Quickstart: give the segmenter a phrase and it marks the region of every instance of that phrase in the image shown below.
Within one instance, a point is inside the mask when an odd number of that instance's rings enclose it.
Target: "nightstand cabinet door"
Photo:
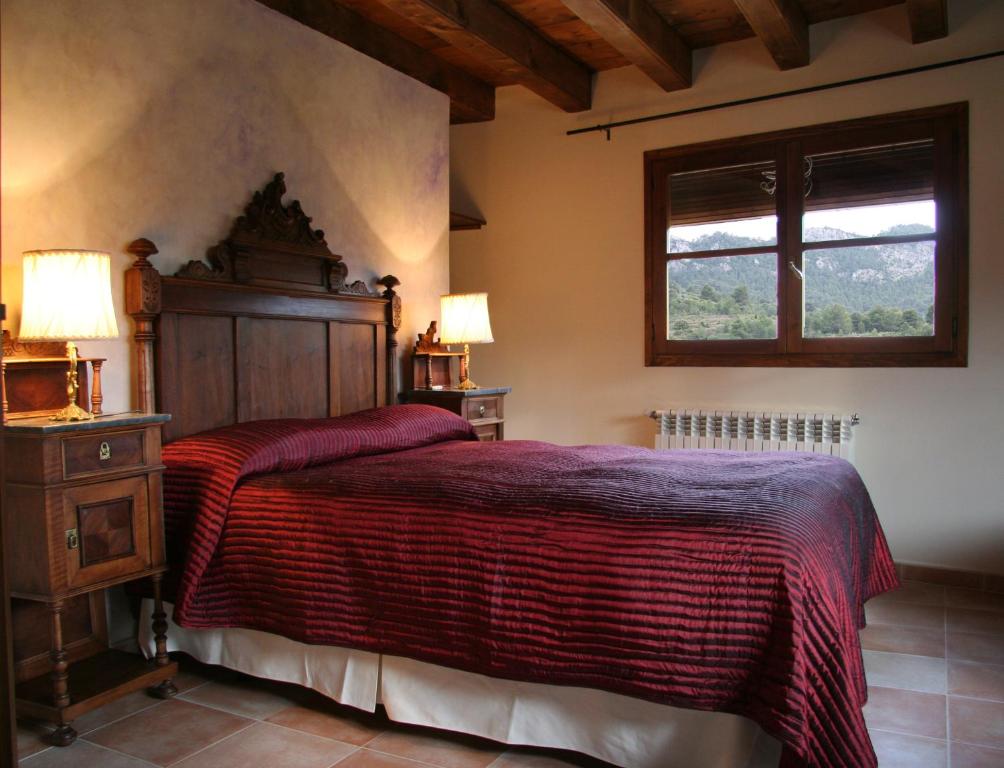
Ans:
[[[67,570],[67,588],[74,589],[99,583],[144,570],[151,567],[150,527],[147,479],[145,474],[116,480],[64,488],[61,493],[64,526],[62,531]]]

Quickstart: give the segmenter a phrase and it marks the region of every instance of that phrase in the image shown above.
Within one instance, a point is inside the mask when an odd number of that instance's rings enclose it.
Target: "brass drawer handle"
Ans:
[[[79,545],[78,529],[74,528],[65,531],[67,549],[72,550],[77,549]]]
[[[99,461],[106,461],[111,459],[111,450],[110,446],[108,442],[102,441],[99,446]]]
[[[480,406],[479,407],[479,414],[480,416],[484,416],[486,412],[486,406],[482,405]]]

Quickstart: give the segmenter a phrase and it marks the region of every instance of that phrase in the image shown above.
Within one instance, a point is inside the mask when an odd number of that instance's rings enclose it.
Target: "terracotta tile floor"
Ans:
[[[47,729],[37,723],[19,722],[20,768],[274,768],[511,768],[606,768],[600,761],[564,752],[512,748],[480,739],[394,724],[382,716],[341,707],[311,692],[185,661],[178,681],[180,696],[165,703],[138,692],[80,718],[74,724],[82,736],[69,748],[50,748],[41,740]],[[875,599],[866,606],[869,626],[861,634],[871,695],[865,714],[882,768],[1004,768],[1004,595],[908,581],[902,589]],[[771,739],[760,739],[747,768],[777,766],[778,746]]]

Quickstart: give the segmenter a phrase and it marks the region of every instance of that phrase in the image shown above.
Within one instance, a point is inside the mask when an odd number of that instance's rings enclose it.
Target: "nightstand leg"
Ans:
[[[65,608],[64,602],[60,600],[49,604],[52,623],[51,631],[52,637],[52,644],[50,655],[52,666],[50,677],[52,684],[53,705],[57,708],[62,709],[69,706],[70,700],[68,689],[68,667],[67,654],[63,648],[62,629],[62,615]],[[60,722],[59,727],[48,736],[48,742],[56,746],[67,746],[73,742],[77,736],[76,732],[68,723]]]
[[[151,577],[154,594],[154,611],[152,615],[152,626],[155,643],[155,655],[154,659],[157,666],[166,666],[171,662],[166,649],[166,633],[167,627],[166,614],[163,608],[161,589],[162,574],[157,574]],[[151,694],[164,699],[173,697],[178,691],[171,680],[167,679],[150,689]]]

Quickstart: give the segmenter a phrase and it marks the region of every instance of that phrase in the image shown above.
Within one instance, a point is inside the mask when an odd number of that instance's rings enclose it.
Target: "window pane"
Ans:
[[[810,211],[806,212],[803,218],[803,242],[816,242],[864,237],[935,233],[935,204],[933,200],[924,201]]]
[[[777,339],[777,254],[752,254],[748,255],[686,259],[675,259],[668,262],[667,279],[668,317],[667,340]]]
[[[934,148],[932,139],[899,144],[876,146],[806,156],[804,168],[805,208],[802,225],[804,243],[863,237],[934,233],[935,213],[933,198],[934,168]]]
[[[706,224],[670,227],[667,233],[668,253],[682,253],[720,250],[730,248],[751,248],[776,245],[777,217],[773,215],[762,217]]]
[[[896,336],[933,336],[935,286],[934,241],[923,242],[813,250],[804,252],[804,309],[803,334],[806,338]]]
[[[774,196],[775,166],[773,162],[756,163],[670,174],[667,180],[667,251],[675,253],[776,245],[776,208]]]

